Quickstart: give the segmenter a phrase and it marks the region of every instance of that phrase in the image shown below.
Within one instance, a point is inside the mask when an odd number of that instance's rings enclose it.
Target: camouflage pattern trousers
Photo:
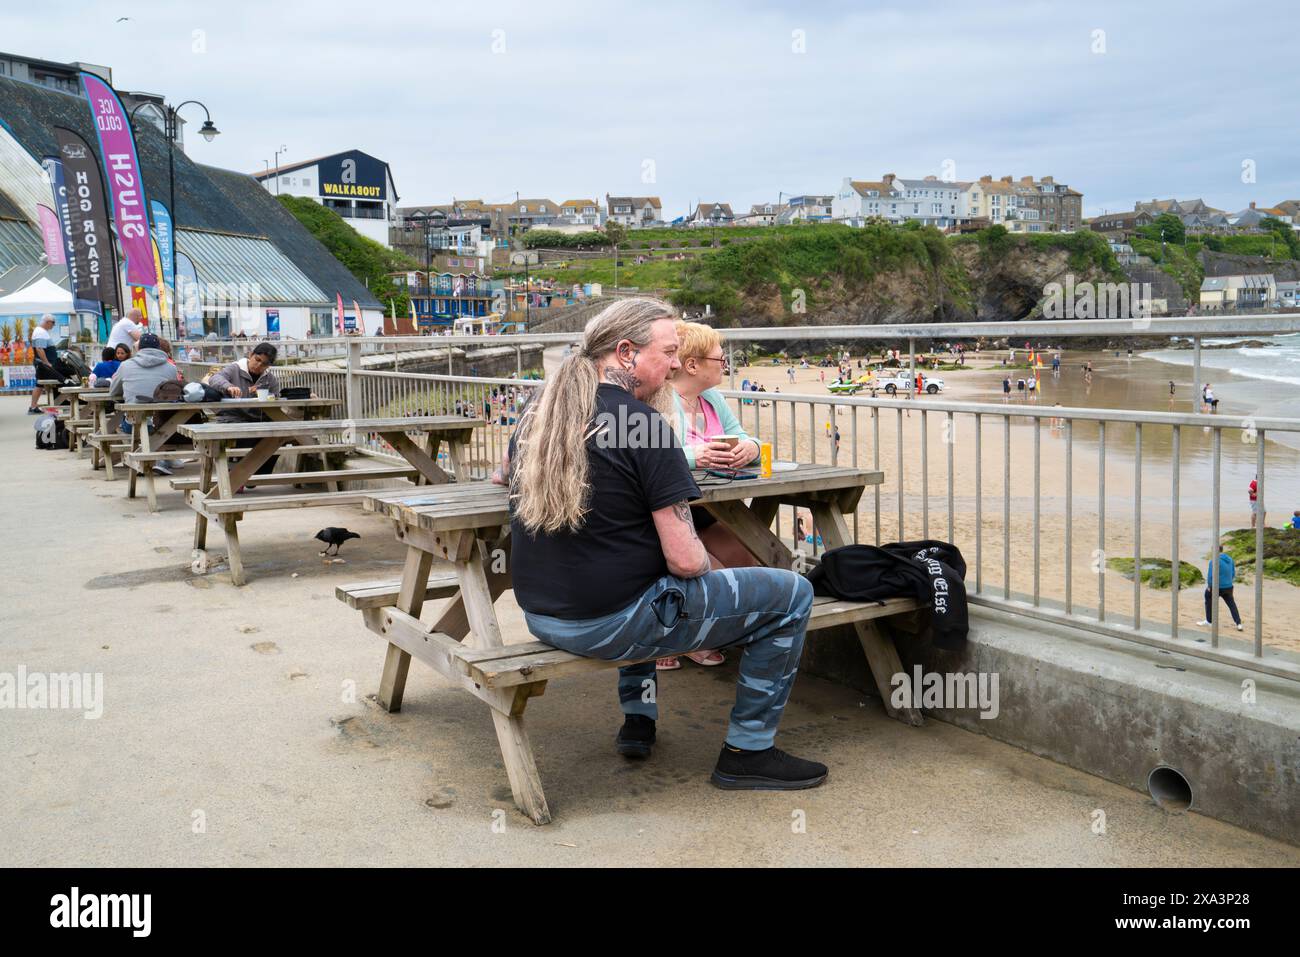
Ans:
[[[529,629],[538,640],[584,657],[637,662],[619,668],[618,694],[623,713],[658,718],[655,659],[707,649],[742,648],[738,683],[726,741],[734,747],[755,751],[771,747],[797,671],[813,598],[811,583],[791,571],[765,568],[719,569],[689,580],[666,575],[653,583],[636,601],[616,612],[593,619],[569,620],[524,612]]]

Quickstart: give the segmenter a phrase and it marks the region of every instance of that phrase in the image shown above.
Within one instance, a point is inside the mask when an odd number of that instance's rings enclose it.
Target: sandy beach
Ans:
[[[917,397],[907,410],[858,408],[833,414],[829,405],[799,406],[792,422],[789,404],[744,407],[741,420],[749,433],[770,438],[778,414],[776,458],[881,467],[885,481],[864,496],[858,511],[860,540],[885,542],[932,537],[956,542],[968,562],[968,586],[1001,595],[1008,584],[1013,598],[1033,599],[1036,547],[1039,555],[1038,594],[1045,605],[1060,604],[1066,591],[1066,428],[1053,428],[1049,414],[1040,420],[1036,474],[1033,419],[1014,417],[1008,430],[1000,417],[982,417],[980,490],[976,490],[974,415],[957,413],[947,427],[947,413],[935,407],[944,401],[1003,402],[1001,352],[968,360],[969,369],[935,373],[946,382],[942,395]],[[1144,556],[1170,558],[1173,507],[1172,428],[1146,424],[1141,433],[1142,467],[1137,469],[1135,426],[1114,422],[1105,429],[1105,535],[1099,536],[1099,444],[1096,424],[1081,422],[1073,427],[1070,577],[1074,609],[1094,614],[1102,590],[1106,618],[1131,623],[1135,603],[1133,581],[1106,567],[1105,558],[1135,556],[1135,490],[1141,482],[1140,553]],[[1037,400],[1019,397],[1013,382],[1026,372],[1012,369],[1012,404],[1042,412],[1053,407],[1191,412],[1191,369],[1148,358],[1064,352],[1059,376],[1044,370]],[[1205,571],[1212,539],[1212,429],[1181,428],[1178,478],[1179,558]],[[1257,447],[1235,430],[1223,432],[1221,443],[1220,527],[1222,531],[1250,526],[1248,486],[1256,470]],[[1300,451],[1271,440],[1264,443],[1269,524],[1280,527],[1300,503]],[[1265,579],[1263,646],[1299,652],[1300,589],[1281,580]],[[738,367],[736,381],[748,378],[787,395],[825,396],[835,369],[796,368],[793,385],[784,366]],[[1251,414],[1270,390],[1275,405],[1281,388],[1215,371],[1220,414]],[[1226,607],[1220,602],[1220,643],[1233,648],[1240,638],[1253,643],[1256,618],[1253,569],[1239,567],[1235,596],[1245,624],[1244,634],[1234,631]],[[1202,583],[1178,594],[1179,635],[1208,641],[1209,629],[1195,626],[1204,613]],[[1170,590],[1142,586],[1139,592],[1143,627],[1167,628],[1173,614]],[[779,519],[781,536],[790,541],[793,515],[787,510]],[[1035,474],[1039,490],[1039,539],[1034,538]],[[949,521],[948,449],[953,458],[951,527]],[[982,503],[981,540],[976,544],[976,498]],[[837,454],[827,433],[827,423],[841,432]],[[1009,459],[1009,499],[1004,500],[1003,467]],[[1089,360],[1095,370],[1090,383],[1082,372]]]

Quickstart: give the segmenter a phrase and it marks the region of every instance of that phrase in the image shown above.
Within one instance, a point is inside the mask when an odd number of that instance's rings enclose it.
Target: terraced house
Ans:
[[[685,218],[685,225],[692,226],[720,226],[731,225],[735,219],[730,203],[701,203]]]
[[[1072,232],[1082,227],[1082,194],[1064,184],[1056,183],[1051,175],[1035,181],[1032,176],[1023,176],[1018,181],[1007,175],[995,180],[989,174],[976,181],[964,185],[963,203],[963,218],[972,219],[982,217],[1013,232]]]
[[[917,179],[902,179],[889,172],[879,181],[857,181],[846,177],[832,203],[832,219],[861,227],[868,219],[879,218],[891,223],[914,221],[943,228],[955,226],[961,219],[961,195],[967,184],[942,180],[934,176]]]
[[[612,197],[606,193],[607,220],[631,227],[643,227],[663,223],[663,211],[661,198],[655,196],[641,197],[624,196],[620,197]]]
[[[560,212],[557,224],[572,226],[589,226],[596,227],[601,225],[602,221],[599,204],[593,199],[571,199],[563,202],[560,207]]]

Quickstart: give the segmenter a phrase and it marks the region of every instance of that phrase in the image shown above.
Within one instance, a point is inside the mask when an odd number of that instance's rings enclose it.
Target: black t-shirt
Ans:
[[[700,494],[674,432],[658,412],[617,385],[598,385],[595,422],[606,425],[604,439],[598,432],[588,439],[590,498],[584,525],[576,532],[529,534],[517,519],[512,519],[512,577],[516,600],[525,611],[570,620],[592,619],[626,607],[657,579],[669,573],[651,512],[681,501],[698,498]],[[511,439],[510,456],[513,463],[516,449]],[[638,430],[638,420],[647,427]]]

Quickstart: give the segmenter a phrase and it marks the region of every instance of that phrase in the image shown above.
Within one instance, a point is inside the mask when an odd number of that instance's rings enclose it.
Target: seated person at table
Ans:
[[[115,347],[107,347],[103,350],[100,361],[94,366],[88,381],[90,386],[107,383],[113,376],[122,363],[130,358],[130,349],[124,345],[119,345]]]
[[[742,468],[759,458],[759,445],[747,435],[717,388],[722,380],[725,360],[720,335],[711,327],[700,323],[677,321],[676,326],[679,342],[678,360],[682,366],[671,379],[674,403],[673,425],[682,442],[689,466],[699,469],[719,469]],[[719,524],[706,509],[692,505],[691,512],[694,526],[711,558],[713,568],[756,566],[758,562],[726,526]],[[725,659],[720,651],[713,650],[687,654],[695,663],[705,666],[721,665]],[[657,662],[657,670],[675,670],[681,666],[677,657],[673,656]],[[740,440],[733,448],[712,438],[721,435],[735,436]]]
[[[111,380],[109,394],[112,399],[124,399],[127,403],[139,402],[151,402],[158,384],[168,381],[177,381],[179,376],[177,371],[161,348],[160,338],[152,333],[143,333],[138,342],[139,348],[135,355],[120,364]]]
[[[138,352],[120,364],[110,383],[109,397],[123,399],[127,402],[152,402],[159,383],[183,380],[162,347],[162,339],[151,333],[143,333],[138,340]],[[153,472],[163,475],[173,474],[175,463],[164,458],[153,465]],[[130,423],[123,417],[118,430],[124,434],[131,434],[132,428]],[[119,351],[127,347],[118,345]]]
[[[678,441],[661,410],[673,408],[667,377],[679,368],[673,308],[656,299],[632,298],[612,304],[587,324],[581,347],[570,354],[523,413],[502,468],[510,487],[513,588],[532,634],[544,642],[582,656],[639,663],[621,666],[617,690],[625,721],[616,739],[616,750],[629,757],[649,757],[657,718],[655,659],[704,649],[741,648],[735,708],[711,781],[726,789],[797,789],[820,785],[828,774],[825,765],[792,757],[774,747],[776,730],[797,671],[812,602],[810,582],[790,571],[760,567],[714,570],[690,518],[689,501],[700,496]]]
[[[209,377],[208,383],[224,394],[234,398],[256,398],[259,389],[267,389],[273,397],[279,394],[279,381],[271,369],[277,357],[277,349],[269,343],[263,342],[255,346],[249,355],[229,364]],[[233,410],[219,414],[219,421],[258,421],[257,413]]]
[[[277,349],[269,343],[263,342],[255,346],[248,356],[231,363],[208,377],[208,384],[232,398],[256,398],[259,389],[267,389],[272,396],[278,396],[280,388],[277,378],[271,368],[277,357]],[[263,417],[258,411],[228,410],[218,414],[217,422],[229,423],[261,421]],[[277,458],[273,456],[258,467],[255,474],[269,474],[273,469]],[[236,447],[247,448],[256,444],[257,439],[239,439],[234,443]]]

